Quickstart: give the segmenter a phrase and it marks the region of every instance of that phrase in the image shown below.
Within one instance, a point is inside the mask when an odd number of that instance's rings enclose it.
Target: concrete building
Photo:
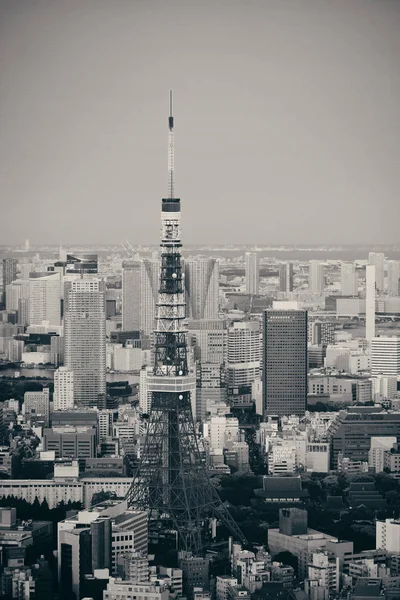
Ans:
[[[398,297],[400,293],[400,284],[399,286],[400,278],[400,265],[399,261],[395,260],[389,260],[388,263],[387,289],[387,293],[391,296]]]
[[[287,293],[293,291],[293,264],[289,262],[287,263],[283,263],[279,265],[279,291]]]
[[[66,367],[59,367],[54,374],[54,383],[53,408],[55,411],[62,410],[69,410],[74,408],[74,372]]]
[[[226,374],[228,387],[233,387],[252,383],[260,378],[260,325],[258,321],[243,321],[239,322],[234,322],[229,326],[228,331],[227,366]]]
[[[305,466],[307,471],[311,471],[323,473],[329,471],[330,467],[330,449],[328,443],[316,442],[309,442],[306,447],[306,455]]]
[[[186,301],[186,314],[188,318],[195,319],[203,319],[214,320],[218,318],[219,298],[219,264],[216,259],[208,258],[203,258],[184,260]]]
[[[375,335],[375,324],[376,294],[376,267],[372,265],[368,265],[366,268],[366,306],[365,310],[366,314],[366,339],[370,344]]]
[[[381,337],[373,337],[371,340],[371,376],[377,376],[381,374],[387,376],[396,376],[400,375],[400,336],[387,337],[383,336]]]
[[[339,592],[340,578],[339,558],[330,553],[324,549],[319,549],[310,552],[308,562],[308,572],[307,576],[308,582],[318,582],[318,586],[327,590],[330,597],[331,596]]]
[[[371,378],[372,386],[372,396],[374,401],[378,403],[384,400],[391,399],[395,397],[397,393],[397,376],[394,375],[390,376],[380,375]]]
[[[68,294],[68,307],[64,318],[65,366],[74,372],[74,403],[78,406],[92,406],[105,407],[106,381],[106,339],[105,294],[104,281],[94,278],[72,281]]]
[[[257,252],[246,252],[245,257],[245,275],[246,293],[253,295],[259,294],[259,256]]]
[[[384,521],[376,521],[376,548],[383,549],[389,552],[399,554],[400,552],[400,520],[391,519],[387,519]]]
[[[65,428],[43,429],[43,447],[44,451],[54,451],[56,458],[62,458],[66,457],[83,459],[84,458],[94,458],[96,455],[96,441],[97,433],[94,428],[90,429],[77,430],[74,426],[64,427]]]
[[[322,294],[325,288],[324,265],[323,263],[317,260],[311,260],[309,263],[309,290],[314,293]]]
[[[238,585],[237,578],[227,575],[218,575],[216,579],[216,600],[229,600],[229,596],[228,593],[230,588]]]
[[[125,331],[129,331],[140,330],[141,326],[140,311],[140,289],[141,261],[125,261],[122,266],[122,329]]]
[[[217,363],[221,364],[226,362],[227,352],[227,328],[226,321],[218,319],[216,320],[188,320],[188,328],[189,336],[194,343],[195,359],[203,363]]]
[[[40,325],[44,322],[48,322],[50,326],[58,327],[61,323],[61,277],[59,273],[39,272],[34,272],[30,274],[29,285],[29,325]]]
[[[264,382],[263,388],[264,398],[264,414],[285,415],[297,414],[304,415],[306,407],[307,395],[307,375],[308,371],[307,338],[308,329],[307,324],[307,311],[301,310],[281,310],[267,309],[264,313],[264,347],[263,360]]]
[[[113,412],[110,410],[104,409],[99,411],[98,416],[98,442],[101,442],[112,436],[113,418]]]
[[[370,252],[368,261],[369,265],[374,266],[376,275],[376,287],[377,291],[382,292],[384,291],[384,253]]]
[[[161,585],[157,583],[143,582],[139,584],[135,584],[130,581],[123,581],[119,579],[110,578],[107,588],[103,593],[103,600],[130,600],[134,598],[137,600],[169,600],[170,596],[170,592],[167,585],[163,584]]]
[[[371,443],[370,450],[368,456],[368,463],[369,467],[374,469],[376,473],[382,472],[385,466],[384,461],[384,456],[385,452],[395,447],[397,443],[397,437],[393,436],[388,436],[380,437],[372,436],[371,439]]]
[[[149,562],[147,553],[143,552],[128,552],[119,554],[117,558],[117,576],[122,579],[131,581],[133,583],[137,583],[147,581],[149,577]]]
[[[341,292],[343,296],[357,296],[358,292],[358,278],[354,262],[341,262]]]
[[[46,428],[49,424],[50,412],[50,403],[49,388],[45,388],[39,392],[25,392],[23,409],[26,421],[32,424],[43,423]]]

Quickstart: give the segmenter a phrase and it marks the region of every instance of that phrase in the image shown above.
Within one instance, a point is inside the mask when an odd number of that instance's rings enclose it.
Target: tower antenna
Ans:
[[[170,89],[169,96],[169,116],[168,123],[169,127],[168,150],[168,198],[173,200],[174,196],[174,137],[173,128],[174,128],[173,105],[173,93]]]

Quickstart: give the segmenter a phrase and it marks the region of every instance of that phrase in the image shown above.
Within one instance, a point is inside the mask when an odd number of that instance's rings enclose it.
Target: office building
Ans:
[[[371,441],[370,450],[368,456],[368,466],[373,469],[374,469],[377,474],[383,471],[385,466],[384,462],[384,458],[385,452],[390,451],[391,449],[396,447],[397,442],[397,438],[394,436],[386,436],[380,437],[372,436]]]
[[[68,294],[68,308],[65,315],[64,324],[64,365],[74,373],[74,403],[78,406],[92,406],[105,407],[106,381],[106,330],[104,282],[95,278],[72,281]]]
[[[335,343],[335,323],[331,322],[323,321],[312,321],[308,320],[308,342],[313,345],[323,345],[327,346]]]
[[[376,521],[376,548],[383,549],[388,552],[393,553],[400,554],[400,520],[391,519],[387,519],[384,521]]]
[[[233,322],[228,328],[227,363],[226,377],[228,386],[232,387],[250,384],[259,379],[260,373],[260,325],[258,321],[243,321],[239,322]]]
[[[326,434],[329,441],[331,449],[331,469],[337,469],[339,454],[351,460],[355,461],[368,462],[371,440],[372,437],[382,437],[386,436],[395,437],[400,441],[400,412],[387,412],[380,407],[356,407],[352,406],[348,411],[340,411],[338,415],[329,427]]]
[[[6,292],[7,286],[13,282],[17,277],[17,265],[18,263],[16,259],[10,258],[5,258],[2,262],[3,271],[2,280],[3,285],[2,288],[2,301],[1,303],[5,308],[6,304]]]
[[[307,585],[313,587],[313,584],[317,583],[319,588],[323,588],[330,598],[339,591],[340,578],[339,557],[336,557],[331,553],[324,549],[318,549],[310,552],[308,562]],[[310,598],[315,597],[310,594]],[[321,596],[314,596],[316,597],[323,597]]]
[[[400,287],[399,283],[400,277],[400,265],[399,261],[395,260],[389,260],[388,263],[387,288],[387,293],[391,296],[398,297],[400,293]]]
[[[27,298],[22,298],[22,297],[18,299],[17,320],[18,325],[27,326],[29,323],[29,299]]]
[[[110,578],[106,589],[104,592],[103,600],[114,600],[118,598],[118,600],[130,600],[134,598],[137,600],[169,600],[170,596],[170,592],[168,586],[164,584],[146,582],[142,582],[139,584],[135,584],[130,581],[123,581],[118,579]]]
[[[227,326],[226,321],[220,319],[218,320],[188,320],[188,327],[189,337],[191,337],[195,348],[195,359],[204,363],[217,363],[221,364],[226,362],[227,346]]]
[[[29,286],[29,325],[40,325],[44,322],[48,322],[50,326],[58,327],[61,323],[61,277],[59,273],[39,272],[30,273]]]
[[[113,414],[111,410],[104,409],[99,411],[98,416],[98,442],[104,441],[112,436],[113,418]]]
[[[264,312],[263,368],[264,378],[263,392],[264,396],[264,415],[289,415],[293,414],[304,415],[307,401],[307,374],[308,370],[307,339],[308,330],[307,317],[307,311],[301,310],[277,310],[271,309]]]
[[[22,299],[29,299],[29,281],[17,280],[6,286],[6,311],[17,311],[19,307],[19,301]]]
[[[311,260],[309,263],[309,290],[314,293],[321,294],[323,293],[325,288],[324,265],[323,263],[317,260]]]
[[[358,292],[358,276],[356,271],[354,262],[341,262],[341,294],[344,296],[357,296]]]
[[[369,344],[372,339],[375,335],[375,315],[376,279],[376,267],[373,265],[367,265],[366,270],[366,309],[365,307],[366,315],[366,338]]]
[[[141,327],[140,309],[141,269],[141,261],[126,261],[123,263],[122,276],[122,329],[125,331],[140,331]]]
[[[94,458],[96,455],[96,441],[97,433],[95,428],[86,429],[67,426],[68,427],[46,428],[43,431],[43,448],[45,452],[54,450],[56,458],[76,458],[80,459],[89,458]]]
[[[219,264],[216,259],[208,258],[200,258],[184,260],[186,301],[186,317],[193,319],[208,319],[214,320],[218,318],[219,300]]]
[[[257,252],[246,252],[245,257],[245,275],[246,293],[253,295],[259,294],[259,256]]]
[[[24,408],[25,421],[34,424],[42,423],[46,428],[49,424],[50,412],[50,405],[49,388],[45,388],[39,392],[25,392],[24,397],[24,403],[23,410]]]
[[[59,367],[54,374],[54,382],[53,409],[54,411],[63,410],[68,410],[74,408],[74,380],[73,371],[72,371],[66,367]]]
[[[400,375],[400,336],[385,336],[380,337],[373,337],[371,341],[371,376],[377,376],[381,374],[387,376],[396,376]]]
[[[384,400],[395,398],[397,391],[397,375],[388,376],[382,375],[378,375],[371,378],[372,385],[372,398],[376,403],[380,403]]]
[[[287,293],[293,291],[293,263],[283,263],[279,265],[279,291]]]
[[[375,266],[376,290],[380,292],[384,292],[384,253],[370,252],[368,261],[369,265]]]

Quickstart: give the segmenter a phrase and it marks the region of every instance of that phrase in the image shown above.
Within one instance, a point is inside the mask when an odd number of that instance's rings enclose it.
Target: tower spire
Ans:
[[[174,135],[173,130],[174,126],[173,109],[173,93],[170,89],[169,96],[169,117],[168,121],[169,127],[168,154],[168,198],[173,200],[174,196]]]

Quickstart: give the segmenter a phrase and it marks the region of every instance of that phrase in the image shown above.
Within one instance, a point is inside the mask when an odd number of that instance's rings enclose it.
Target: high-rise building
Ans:
[[[61,322],[61,293],[60,274],[47,272],[34,272],[30,274],[29,285],[29,325],[41,325],[43,321],[48,321],[51,326],[60,326]]]
[[[260,325],[258,321],[241,321],[239,322],[233,322],[228,328],[227,366],[226,375],[228,387],[232,387],[251,384],[260,377]]]
[[[113,417],[113,413],[111,410],[103,409],[98,412],[98,441],[101,442],[112,436]]]
[[[19,279],[6,286],[6,310],[11,311],[17,311],[20,299],[29,299],[29,281],[30,280],[26,281]]]
[[[123,263],[122,276],[122,327],[123,331],[138,331],[141,329],[140,308],[140,291],[141,265],[140,261],[126,261]]]
[[[200,258],[198,259],[189,259],[184,261],[185,277],[186,305],[186,316],[192,319],[218,319],[219,297],[219,264],[216,259],[208,258]]]
[[[307,375],[308,367],[307,344],[307,310],[279,310],[269,309],[264,312],[264,360],[263,364],[264,374],[264,415],[289,415],[293,414],[304,415],[307,401]]]
[[[203,363],[217,363],[221,364],[226,361],[227,343],[227,328],[226,321],[221,320],[188,320],[188,327],[189,335],[193,336],[193,340],[195,345],[195,358]]]
[[[341,294],[344,296],[358,296],[358,276],[356,271],[354,262],[341,262]]]
[[[29,324],[29,299],[25,298],[20,298],[18,301],[18,310],[17,312],[18,316],[17,321],[18,325],[20,325],[25,326]]]
[[[371,341],[371,375],[374,376],[382,375],[391,376],[396,376],[400,375],[400,336],[383,336],[381,337],[373,337]]]
[[[400,519],[387,519],[384,521],[376,521],[376,547],[385,550],[390,553],[400,554]]]
[[[293,292],[293,264],[289,262],[287,263],[281,263],[279,266],[279,291],[284,292]]]
[[[64,358],[65,366],[74,372],[74,404],[81,406],[93,406],[104,407],[106,390],[106,336],[105,297],[104,282],[98,279],[91,278],[72,281],[68,294],[68,308],[65,315],[64,324]]]
[[[53,400],[54,404],[53,409],[55,411],[72,409],[74,405],[74,382],[73,371],[72,371],[66,367],[59,367],[54,374],[54,393]]]
[[[308,320],[308,343],[315,345],[330,345],[335,343],[335,323],[331,322],[323,321],[315,320],[317,321],[312,321]]]
[[[25,392],[24,397],[24,408],[25,420],[33,424],[39,422],[43,423],[46,428],[49,423],[50,409],[49,388],[45,388],[39,392]]]
[[[367,265],[366,270],[366,340],[370,343],[372,339],[375,335],[375,307],[376,285],[376,267],[373,265]]]
[[[146,335],[150,335],[154,330],[155,324],[156,306],[158,294],[158,283],[160,263],[158,259],[146,259],[140,260],[125,261],[123,264],[122,281],[122,327],[123,331],[141,331]]]
[[[16,259],[10,258],[5,258],[2,262],[3,272],[2,281],[3,279],[2,296],[2,302],[3,306],[6,306],[6,290],[7,286],[13,282],[17,277],[17,265],[18,263]]]
[[[384,287],[384,253],[370,252],[368,261],[370,266],[371,265],[375,266],[376,290],[383,293]]]
[[[311,260],[309,263],[309,290],[314,293],[322,294],[325,288],[324,267],[323,263],[317,260]]]
[[[246,252],[245,257],[245,273],[246,289],[246,293],[253,295],[259,294],[259,256],[257,252]]]
[[[399,261],[395,260],[389,260],[388,263],[387,289],[388,294],[395,297],[399,296],[400,290],[400,265]]]

